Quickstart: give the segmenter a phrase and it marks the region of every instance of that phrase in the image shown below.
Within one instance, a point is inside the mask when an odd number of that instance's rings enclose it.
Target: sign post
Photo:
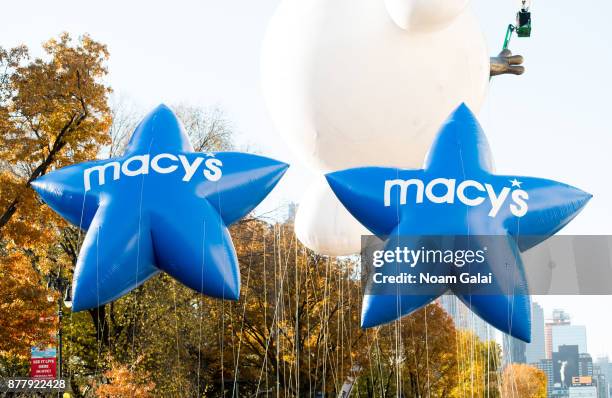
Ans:
[[[34,379],[53,379],[57,377],[56,352],[56,348],[49,348],[45,350],[41,350],[35,347],[31,347],[30,370],[30,377]]]

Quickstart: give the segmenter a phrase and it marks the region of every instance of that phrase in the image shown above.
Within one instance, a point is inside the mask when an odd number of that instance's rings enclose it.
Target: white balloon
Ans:
[[[323,172],[362,166],[420,167],[435,134],[451,111],[463,101],[475,111],[479,110],[486,94],[489,75],[489,60],[482,32],[466,0],[283,0],[269,26],[262,52],[262,85],[267,104],[277,129],[297,154],[313,167]],[[348,255],[360,252],[360,235],[370,233],[354,219],[339,202],[322,177],[309,189],[298,210],[294,229],[301,242],[318,253],[330,255]]]
[[[489,63],[484,38],[475,17],[469,8],[463,9],[461,0],[446,0],[450,4],[439,13],[432,12],[423,0],[405,0],[413,5],[410,23],[417,17],[425,25],[437,26],[449,22],[445,28],[425,32],[401,29],[392,19],[382,0],[283,0],[269,26],[262,52],[262,83],[267,104],[277,128],[294,150],[310,164],[326,172],[351,167],[379,165],[403,167],[420,167],[434,135],[450,112],[463,101],[477,112],[485,97],[489,75]]]
[[[295,219],[295,232],[299,240],[307,247],[320,254],[335,256],[353,255],[360,252],[361,244],[361,236],[372,234],[359,223],[344,207],[332,192],[324,178],[320,178],[307,189],[307,193],[301,200]]]
[[[469,2],[469,0],[385,0],[385,4],[390,16],[397,25],[403,29],[416,32],[421,31],[430,31],[445,28],[464,10]]]

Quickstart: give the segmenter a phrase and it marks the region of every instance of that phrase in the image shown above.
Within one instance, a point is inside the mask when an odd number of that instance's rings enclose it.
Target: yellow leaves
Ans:
[[[499,347],[494,341],[483,342],[474,333],[464,330],[457,332],[457,343],[456,347],[457,357],[457,384],[452,391],[451,397],[478,396],[489,395],[493,397],[498,393],[497,383],[498,379],[499,360],[500,356],[499,351]]]
[[[107,105],[107,94],[111,91],[102,80],[106,74],[105,62],[108,56],[106,47],[86,36],[75,42],[66,33],[44,44],[46,57],[29,60],[26,47],[18,47],[8,50],[0,48],[0,354],[26,356],[31,345],[48,343],[55,326],[52,320],[56,303],[47,301],[48,290],[44,287],[44,275],[62,264],[69,265],[72,261],[57,248],[64,222],[38,199],[29,186],[30,181],[52,169],[95,157],[101,145],[110,141],[107,132],[110,122],[110,112]]]
[[[547,394],[547,379],[546,374],[542,371],[529,365],[513,363],[506,366],[503,373],[502,392],[502,398],[520,397],[539,398],[546,398]]]
[[[109,142],[107,131],[110,125],[110,111],[107,104],[107,95],[111,90],[101,82],[107,72],[104,63],[108,57],[108,52],[105,46],[94,41],[89,36],[83,36],[75,45],[67,34],[63,34],[58,40],[50,40],[43,46],[47,54],[47,58],[34,60],[28,64],[17,67],[6,81],[6,89],[12,93],[11,100],[2,104],[5,108],[4,116],[0,111],[0,126],[6,126],[9,120],[13,128],[1,131],[0,139],[4,145],[0,158],[11,163],[23,162],[37,164],[44,160],[56,149],[57,159],[53,159],[54,165],[58,167],[70,162],[75,154],[81,152],[83,144],[94,144],[98,146]]]
[[[102,384],[95,385],[95,393],[98,398],[147,398],[154,397],[153,391],[155,387],[155,383],[150,380],[150,376],[148,372],[140,371],[136,370],[132,367],[112,361],[112,368],[103,374],[109,382]],[[140,358],[136,363],[140,362]]]
[[[10,173],[0,171],[0,209],[7,209],[18,197],[18,204],[11,220],[2,230],[1,237],[10,238],[3,243],[23,249],[37,250],[37,248],[46,250],[58,233],[58,227],[65,225],[59,216],[42,204],[31,189],[25,187],[19,179]]]
[[[48,291],[40,285],[40,277],[34,271],[27,256],[19,251],[13,251],[0,257],[0,355],[11,355],[24,358],[28,356],[30,347],[34,345],[44,346],[51,343],[51,336],[56,329],[56,323],[51,320],[55,314],[55,303],[47,300]]]
[[[8,149],[3,152],[4,159],[11,162],[38,163],[52,154],[58,156],[52,160],[57,167],[71,163],[75,154],[82,152],[84,144],[94,144],[96,150],[99,145],[110,143],[107,131],[110,125],[110,111],[107,104],[107,95],[111,90],[101,82],[107,72],[104,63],[108,56],[107,48],[84,35],[75,46],[66,33],[57,40],[51,40],[44,44],[48,59],[37,59],[29,64],[19,67],[11,77],[10,84],[14,95],[8,107],[15,126],[9,135],[4,137],[4,144]],[[89,156],[95,157],[95,151],[86,151]]]
[[[52,39],[43,45],[47,57],[25,61],[26,49],[19,48],[8,51],[0,48],[0,66],[4,66],[7,71],[0,79],[0,236],[3,243],[34,250],[38,247],[47,248],[59,235],[59,228],[64,226],[63,222],[39,201],[29,186],[31,181],[51,170],[77,162],[94,159],[103,145],[109,142],[108,130],[111,120],[110,111],[107,104],[107,95],[111,90],[102,82],[107,72],[104,64],[109,55],[106,47],[85,35],[75,42],[65,33],[57,39]]]

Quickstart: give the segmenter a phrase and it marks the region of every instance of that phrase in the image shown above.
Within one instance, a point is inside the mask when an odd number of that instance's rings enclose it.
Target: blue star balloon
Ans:
[[[73,309],[77,311],[96,307],[119,298],[162,270],[196,291],[216,298],[235,299],[239,298],[240,278],[237,258],[227,226],[243,217],[265,198],[284,174],[289,165],[264,157],[235,152],[200,153],[195,152],[178,119],[168,107],[161,105],[149,114],[136,129],[122,157],[73,165],[50,173],[34,181],[33,187],[50,207],[71,223],[87,230],[75,270],[73,284]]]
[[[534,246],[558,231],[577,215],[592,196],[576,188],[553,181],[540,178],[494,175],[488,141],[475,117],[464,104],[454,111],[436,137],[422,169],[416,170],[375,167],[356,168],[327,174],[328,183],[344,206],[366,227],[375,235],[385,240],[389,249],[396,241],[392,237],[413,237],[412,243],[418,247],[423,243],[419,236],[499,236],[502,244],[495,247],[497,253],[483,264],[482,272],[501,277],[508,273],[508,266],[515,276],[510,290],[494,284],[488,294],[472,294],[451,284],[430,284],[415,294],[372,294],[366,289],[362,309],[362,327],[366,328],[389,322],[415,311],[449,290],[453,291],[482,318],[500,330],[524,341],[530,341],[530,299],[520,253]],[[440,267],[437,274],[456,273],[456,269]],[[386,272],[399,275],[399,268],[389,267]]]

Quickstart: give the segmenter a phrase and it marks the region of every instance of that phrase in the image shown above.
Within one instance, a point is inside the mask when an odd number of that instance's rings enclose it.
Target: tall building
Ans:
[[[287,209],[287,217],[286,221],[289,223],[294,223],[297,211],[297,207],[298,207],[296,203],[291,202],[291,203],[288,204]]]
[[[564,310],[553,310],[553,318],[545,323],[545,352],[547,358],[551,358],[553,352],[558,351],[559,347],[565,345],[578,345],[580,354],[588,352],[587,346],[586,327],[582,325],[571,325],[570,316]]]
[[[588,351],[587,346],[586,327],[581,325],[552,325],[552,346],[553,352],[558,350],[560,346],[567,345],[578,345],[579,353],[587,353]]]
[[[578,361],[578,376],[585,377],[593,377],[593,364],[592,357],[587,353],[580,353]]]
[[[594,386],[571,386],[569,389],[569,393],[568,398],[598,398],[597,392],[597,388]]]
[[[579,354],[577,345],[562,345],[557,352],[553,352],[552,356],[553,372],[553,379],[554,385],[563,388],[569,388],[572,382],[572,379],[579,376]]]
[[[451,294],[442,295],[438,300],[438,302],[441,306],[452,318],[456,327],[460,329],[472,331],[480,340],[485,341],[494,339],[494,333],[489,325],[470,310],[471,309],[455,296]]]
[[[568,398],[598,398],[598,390],[596,384],[591,376],[582,376],[580,377],[573,377],[571,385],[568,390]]]
[[[565,325],[570,325],[570,319],[569,315],[562,310],[556,309],[553,312],[553,319],[546,322],[545,325],[545,350],[546,358],[550,359],[552,358],[553,348],[552,330],[554,326]]]
[[[558,324],[570,324],[570,316],[568,313],[561,309],[554,309],[553,312],[553,317],[552,319],[553,323]]]
[[[562,388],[557,386],[553,386],[550,391],[549,391],[547,396],[550,398],[569,398],[569,389],[567,388]]]
[[[610,387],[608,381],[604,372],[600,364],[596,362],[593,366],[593,380],[597,388],[598,394],[598,398],[610,398]]]
[[[527,363],[526,354],[526,350],[527,344],[524,342],[508,335],[504,334],[503,339],[503,360],[504,364],[515,363]]]
[[[542,371],[546,374],[547,382],[547,395],[549,396],[551,395],[551,391],[553,387],[554,381],[554,372],[553,368],[552,359],[545,358],[533,364],[536,367]]]
[[[545,325],[544,316],[544,312],[542,308],[538,303],[532,302],[531,309],[531,343],[527,344],[526,345],[525,355],[526,363],[535,364],[539,362],[542,359],[546,358],[545,347],[545,333],[544,329]]]
[[[596,363],[598,366],[602,374],[604,375],[608,385],[608,390],[611,396],[612,396],[612,365],[610,362],[608,357],[601,357],[597,359]]]

